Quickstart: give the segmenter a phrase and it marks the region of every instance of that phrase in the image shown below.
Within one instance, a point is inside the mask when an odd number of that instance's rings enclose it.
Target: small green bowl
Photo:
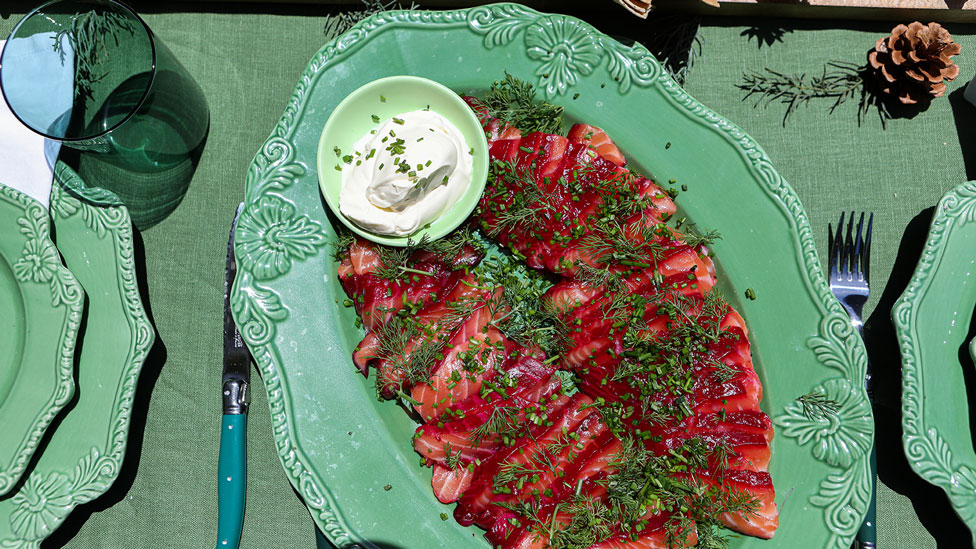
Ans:
[[[467,104],[452,90],[434,81],[414,76],[392,76],[373,81],[357,89],[339,103],[326,122],[318,145],[317,158],[318,179],[321,191],[329,207],[339,220],[356,234],[377,243],[393,246],[407,246],[408,240],[416,242],[426,235],[431,241],[443,237],[459,226],[477,206],[485,186],[488,170],[488,151],[486,138],[479,120]],[[452,207],[415,233],[405,236],[393,236],[376,234],[359,227],[339,210],[339,198],[342,181],[341,172],[334,168],[343,161],[334,154],[336,146],[342,151],[351,151],[355,142],[368,132],[381,124],[374,122],[373,115],[383,121],[402,113],[429,107],[430,110],[442,116],[458,128],[468,146],[473,148],[472,181],[466,191]]]

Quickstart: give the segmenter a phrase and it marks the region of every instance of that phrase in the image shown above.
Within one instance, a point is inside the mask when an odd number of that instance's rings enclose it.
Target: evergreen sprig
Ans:
[[[889,115],[883,104],[875,101],[866,86],[865,76],[866,66],[840,61],[827,62],[819,75],[811,75],[806,73],[788,74],[766,68],[761,72],[752,72],[743,74],[743,82],[737,86],[747,92],[743,100],[755,97],[754,106],[767,107],[775,102],[788,105],[782,121],[784,125],[789,117],[799,106],[808,106],[813,99],[825,99],[834,100],[827,112],[831,113],[842,104],[855,97],[860,96],[858,119],[873,106],[877,107],[883,126]]]

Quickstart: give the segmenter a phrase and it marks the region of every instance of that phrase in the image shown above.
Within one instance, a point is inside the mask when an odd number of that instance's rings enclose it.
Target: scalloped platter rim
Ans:
[[[565,107],[568,119],[596,124],[607,130],[637,169],[664,181],[675,178],[691,188],[677,200],[681,214],[724,235],[714,246],[723,292],[750,324],[756,368],[766,389],[762,405],[778,427],[770,466],[782,519],[773,544],[847,549],[864,516],[871,487],[868,453],[873,443],[874,421],[862,382],[866,367],[864,345],[826,286],[808,220],[795,193],[772,166],[763,150],[736,126],[687,95],[642,45],[624,46],[576,18],[536,12],[519,4],[496,4],[454,11],[394,11],[372,16],[320,49],[306,67],[279,123],[247,169],[245,205],[235,236],[239,273],[232,292],[232,311],[260,370],[269,398],[274,436],[283,467],[319,527],[336,547],[395,545],[399,547],[462,546],[488,547],[480,530],[445,521],[452,507],[437,503],[430,488],[430,471],[421,467],[410,441],[415,425],[394,403],[376,401],[374,385],[355,372],[350,355],[362,335],[338,285],[331,245],[335,235],[318,193],[315,159],[319,128],[338,101],[361,84],[388,74],[413,74],[436,80],[460,92],[482,92],[506,70],[536,85],[542,97]],[[836,402],[837,416],[819,419],[806,414],[796,398],[813,392]],[[734,536],[732,548],[769,547],[768,541]],[[746,288],[755,288],[756,300],[742,298]]]
[[[15,324],[3,327],[14,339],[8,342],[19,350],[9,367],[0,372],[0,379],[5,378],[0,396],[0,484],[0,496],[16,487],[51,423],[75,394],[74,354],[85,298],[83,289],[64,265],[51,236],[50,221],[46,210],[39,202],[10,187],[0,184],[0,262],[14,287],[11,295],[4,296],[20,313],[7,318]]]
[[[0,547],[35,548],[58,528],[75,508],[104,494],[117,478],[123,463],[139,374],[155,338],[155,332],[142,305],[136,278],[132,226],[128,211],[122,206],[104,207],[86,204],[64,189],[83,184],[80,177],[64,164],[57,163],[50,204],[57,244],[65,260],[87,292],[88,308],[84,333],[77,357],[79,397],[52,435],[22,485],[9,497],[0,499]]]
[[[976,544],[976,456],[972,431],[973,411],[966,415],[960,413],[960,403],[971,410],[973,403],[967,395],[967,380],[972,384],[973,358],[971,352],[976,324],[973,306],[976,301],[976,257],[972,253],[972,239],[976,238],[976,181],[957,185],[942,197],[935,209],[921,257],[908,285],[890,312],[902,358],[902,442],[910,465],[921,478],[945,491],[955,511],[969,528]],[[926,398],[926,393],[941,395],[936,399]]]

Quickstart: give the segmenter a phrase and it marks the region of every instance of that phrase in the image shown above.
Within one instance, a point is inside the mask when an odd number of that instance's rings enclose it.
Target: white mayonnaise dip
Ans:
[[[473,157],[460,132],[451,122],[431,111],[418,110],[397,115],[365,135],[354,144],[354,151],[341,159],[342,181],[339,203],[340,212],[360,226],[377,234],[401,236],[412,234],[452,207],[471,182]]]

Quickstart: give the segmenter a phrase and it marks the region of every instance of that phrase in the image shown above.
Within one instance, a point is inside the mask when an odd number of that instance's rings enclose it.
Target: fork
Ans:
[[[845,236],[843,232],[845,216],[842,212],[835,235],[828,224],[829,272],[829,285],[833,294],[840,302],[849,315],[851,322],[863,339],[862,309],[869,296],[869,264],[873,218],[873,212],[869,216],[866,231],[864,231],[865,212],[861,212],[854,234],[854,225],[855,213],[851,212]],[[872,549],[876,547],[876,448],[872,446],[870,457],[870,463],[872,482],[871,494],[865,519],[857,534],[855,546],[859,549]],[[864,382],[870,398],[872,397],[871,388],[871,371],[869,363]]]

